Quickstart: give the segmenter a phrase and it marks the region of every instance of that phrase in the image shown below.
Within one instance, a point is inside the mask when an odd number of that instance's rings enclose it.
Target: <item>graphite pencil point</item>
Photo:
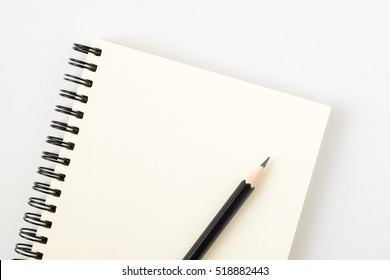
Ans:
[[[260,166],[264,168],[265,168],[270,158],[269,156]]]

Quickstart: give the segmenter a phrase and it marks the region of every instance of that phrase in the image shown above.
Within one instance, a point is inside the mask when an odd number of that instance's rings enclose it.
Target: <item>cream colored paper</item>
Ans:
[[[42,218],[54,221],[51,229],[39,229],[39,233],[49,237],[47,245],[34,245],[34,249],[44,253],[44,259],[181,259],[190,248],[238,184],[257,166],[270,155],[271,158],[261,182],[206,255],[205,259],[287,259],[330,111],[330,107],[235,79],[104,41],[95,39],[90,45],[102,49],[102,56],[88,55],[88,61],[98,65],[97,72],[83,71],[83,77],[93,80],[92,88],[79,87],[78,93],[89,96],[88,104],[74,103],[74,109],[85,112],[83,120],[72,118],[69,124],[80,128],[79,135],[66,134],[66,141],[77,143],[74,151],[62,150],[61,155],[72,159],[69,167],[57,165],[56,171],[67,174],[65,182],[53,182],[52,187],[63,190],[60,198],[48,197],[47,202],[58,206],[56,214],[44,213]]]

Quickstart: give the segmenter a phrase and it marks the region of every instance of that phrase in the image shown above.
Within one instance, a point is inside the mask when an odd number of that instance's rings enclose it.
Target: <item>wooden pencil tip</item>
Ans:
[[[260,166],[264,168],[265,168],[270,158],[269,156]]]

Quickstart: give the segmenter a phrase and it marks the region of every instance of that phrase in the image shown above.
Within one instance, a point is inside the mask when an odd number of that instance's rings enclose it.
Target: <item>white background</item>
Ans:
[[[48,147],[44,139],[54,131],[49,126],[51,120],[59,118],[53,107],[64,102],[58,95],[59,89],[64,88],[63,74],[70,70],[66,60],[73,55],[72,42],[87,44],[94,36],[244,80],[330,105],[332,110],[327,129],[290,256],[291,259],[390,259],[390,152],[390,42],[389,38],[390,14],[390,2],[385,0],[357,1],[336,0],[320,1],[299,0],[249,1],[144,1],[30,1],[0,0],[0,32],[1,36],[0,59],[0,175],[0,259],[18,257],[13,251],[14,243],[22,241],[18,236],[18,229],[26,224],[22,221],[23,213],[30,209],[27,205],[28,197],[34,194],[31,188],[33,182],[40,179],[36,172],[38,166],[45,165],[40,153]]]

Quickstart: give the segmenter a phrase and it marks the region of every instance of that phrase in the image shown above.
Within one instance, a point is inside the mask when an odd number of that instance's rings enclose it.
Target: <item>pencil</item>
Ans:
[[[264,169],[269,161],[269,157],[245,179],[241,182],[217,214],[184,257],[183,260],[197,260],[201,259],[221,233],[226,226],[249,196],[253,192],[255,185]]]

